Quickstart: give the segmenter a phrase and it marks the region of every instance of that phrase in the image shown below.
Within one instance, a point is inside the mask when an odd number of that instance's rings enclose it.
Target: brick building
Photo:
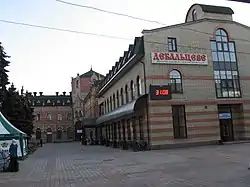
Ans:
[[[83,101],[83,106],[84,104],[83,111],[84,111],[83,114],[84,114],[82,122],[84,133],[83,131],[84,138],[86,138],[93,141],[91,142],[93,143],[98,142],[100,133],[96,127],[96,120],[101,114],[100,115],[99,103],[97,103],[101,100],[96,97],[96,96],[98,89],[98,87],[102,81],[103,80],[96,80],[92,85],[90,88],[89,92]]]
[[[28,97],[31,103],[34,108],[35,121],[34,122],[34,131],[37,139],[41,138],[46,142],[52,142],[56,140],[61,141],[72,139],[74,138],[74,133],[72,113],[72,105],[71,94],[67,95],[65,91],[63,94],[59,94],[57,91],[55,95],[44,95],[40,91],[38,96],[37,92],[33,92],[33,94],[29,93]]]
[[[73,78],[72,78],[71,82],[72,90],[72,97],[73,115],[73,119],[75,126],[75,136],[76,140],[79,140],[81,136],[82,132],[81,121],[82,123],[84,113],[83,110],[84,106],[83,101],[89,92],[90,89],[94,82],[94,81],[103,79],[104,76],[96,72],[91,68],[89,71],[81,75],[77,74],[77,77]]]
[[[233,21],[233,9],[225,7],[195,4],[189,8],[184,23],[150,30],[143,30],[143,37],[137,37],[134,42],[105,77],[103,83],[98,92],[98,96],[104,101],[100,104],[103,108],[102,115],[96,121],[103,135],[114,147],[121,146],[125,148],[131,145],[145,145],[150,149],[155,149],[174,146],[181,146],[195,144],[206,144],[250,138],[249,116],[250,106],[249,70],[250,48],[250,28],[240,23]]]

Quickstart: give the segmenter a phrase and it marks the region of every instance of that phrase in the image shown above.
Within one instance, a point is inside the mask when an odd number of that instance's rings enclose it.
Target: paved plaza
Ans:
[[[227,145],[221,146],[212,146],[182,149],[139,152],[122,151],[118,149],[109,148],[98,146],[83,146],[78,143],[63,143],[59,144],[47,144],[37,150],[34,154],[29,156],[26,160],[20,162],[20,172],[16,173],[0,173],[0,187],[87,187],[91,186],[96,187],[188,187],[245,187],[250,186],[250,170],[247,170],[247,164],[250,159],[250,144]]]

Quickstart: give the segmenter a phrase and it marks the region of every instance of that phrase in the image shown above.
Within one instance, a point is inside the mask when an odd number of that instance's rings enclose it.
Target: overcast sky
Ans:
[[[131,40],[123,40],[56,31],[4,23],[0,22],[0,40],[3,44],[5,50],[11,57],[10,62],[9,72],[10,81],[14,83],[19,90],[23,86],[30,91],[42,91],[46,94],[71,90],[71,77],[75,77],[77,73],[81,74],[89,70],[92,64],[94,70],[105,75],[114,64],[133,41],[134,36],[141,36],[142,29],[150,29],[163,26],[158,24],[141,21],[78,7],[71,6],[51,0],[0,0],[0,20],[6,20],[59,28],[100,34],[133,39]],[[186,13],[191,5],[195,3],[199,3],[215,5],[228,6],[234,10],[234,20],[250,26],[249,12],[250,5],[241,3],[230,2],[225,0],[153,0],[64,0],[66,1],[83,5],[93,6],[98,8],[122,13],[146,19],[153,20],[170,25],[184,22]]]

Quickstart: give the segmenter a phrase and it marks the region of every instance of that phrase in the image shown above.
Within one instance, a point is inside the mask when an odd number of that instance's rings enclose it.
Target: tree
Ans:
[[[10,71],[6,70],[6,67],[9,66],[10,62],[7,59],[11,56],[8,56],[5,52],[1,42],[0,43],[0,103],[2,103],[4,101],[6,92],[6,87],[9,83],[8,77],[7,73]]]
[[[4,101],[2,105],[3,112],[4,114],[10,122],[12,124],[17,128],[25,133],[30,137],[32,133],[33,135],[33,119],[34,121],[33,109],[30,104],[28,100],[27,95],[21,94],[21,96],[12,83],[6,94],[5,100]]]

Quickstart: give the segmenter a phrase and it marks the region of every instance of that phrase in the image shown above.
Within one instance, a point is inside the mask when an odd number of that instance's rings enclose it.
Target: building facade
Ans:
[[[84,114],[82,123],[83,131],[83,138],[86,140],[90,140],[91,145],[92,144],[95,144],[100,143],[100,131],[97,127],[96,129],[96,119],[101,115],[98,101],[99,101],[96,95],[98,90],[98,87],[102,81],[103,80],[96,80],[92,85],[89,91],[89,92],[83,101],[83,106],[84,104],[83,111],[84,111],[83,114]]]
[[[144,30],[142,37],[135,38],[135,42],[129,48],[106,76],[103,83],[99,88],[98,95],[104,101],[100,104],[103,108],[102,115],[96,121],[102,131],[103,138],[108,139],[107,143],[115,147],[120,146],[127,148],[134,145],[151,149],[182,146],[197,144],[206,144],[250,138],[249,120],[250,98],[249,77],[250,41],[246,40],[250,37],[250,28],[240,23],[233,21],[233,9],[225,7],[195,4],[189,8],[184,23],[150,30]]]
[[[73,122],[72,105],[71,94],[67,95],[64,91],[61,95],[57,91],[55,95],[45,95],[41,92],[37,93],[38,92],[33,92],[33,94],[29,93],[28,97],[34,110],[35,119],[34,124],[34,130],[37,140],[42,139],[46,142],[50,143],[51,142],[57,141],[74,140],[74,129]]]
[[[72,90],[72,97],[73,115],[73,119],[75,126],[75,134],[76,140],[80,140],[80,139],[82,132],[81,123],[83,119],[84,113],[83,111],[84,105],[83,101],[88,94],[91,87],[96,80],[99,80],[103,79],[104,76],[96,72],[91,68],[90,71],[87,72],[81,75],[77,74],[77,77],[73,78],[72,78],[71,82]]]

